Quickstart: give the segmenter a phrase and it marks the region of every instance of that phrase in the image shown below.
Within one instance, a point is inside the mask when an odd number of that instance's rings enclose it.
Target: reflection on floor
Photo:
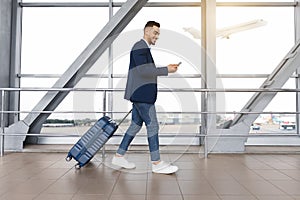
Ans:
[[[148,200],[152,199],[159,200],[230,200],[285,200],[300,199],[300,154],[211,154],[208,158],[204,158],[202,154],[162,154],[162,159],[170,161],[179,166],[180,170],[176,174],[170,175],[153,174],[150,169],[148,153],[127,153],[128,160],[136,163],[137,168],[133,170],[124,170],[112,167],[110,163],[112,154],[108,152],[103,160],[101,154],[97,154],[89,165],[78,170],[74,169],[75,161],[65,162],[66,153],[6,153],[4,157],[0,158],[0,200],[28,199],[43,200],[66,200],[70,199],[79,200],[105,199],[114,200]]]

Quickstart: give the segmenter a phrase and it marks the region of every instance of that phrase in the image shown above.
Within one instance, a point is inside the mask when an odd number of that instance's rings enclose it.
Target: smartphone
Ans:
[[[180,62],[177,64],[178,66],[182,64],[182,62]]]

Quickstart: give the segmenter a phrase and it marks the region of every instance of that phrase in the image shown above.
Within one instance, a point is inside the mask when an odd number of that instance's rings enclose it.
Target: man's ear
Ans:
[[[146,27],[144,31],[145,36],[146,35],[149,35],[150,27]]]

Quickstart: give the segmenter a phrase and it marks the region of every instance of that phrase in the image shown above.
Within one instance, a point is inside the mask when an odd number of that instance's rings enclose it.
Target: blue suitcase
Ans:
[[[94,156],[104,145],[112,136],[115,132],[120,124],[124,121],[131,111],[131,109],[121,121],[119,124],[116,124],[110,117],[106,116],[101,117],[79,140],[78,141],[70,150],[66,158],[66,161],[70,161],[73,157],[78,162],[75,166],[76,169],[79,169],[88,163]]]

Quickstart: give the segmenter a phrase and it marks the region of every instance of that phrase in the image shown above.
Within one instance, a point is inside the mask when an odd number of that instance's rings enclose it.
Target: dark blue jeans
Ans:
[[[140,103],[134,102],[133,105],[132,114],[132,118],[131,123],[125,134],[117,152],[118,154],[123,155],[126,153],[130,144],[136,135],[140,130],[142,128],[143,122],[145,122],[147,131],[147,135],[150,153],[151,159],[151,161],[159,161],[160,159],[159,144],[159,140],[158,136],[159,126],[156,114],[156,110],[154,104]]]

